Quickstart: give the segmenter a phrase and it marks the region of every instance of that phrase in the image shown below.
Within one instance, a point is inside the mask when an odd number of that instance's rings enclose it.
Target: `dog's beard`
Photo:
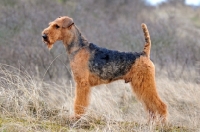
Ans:
[[[54,45],[47,40],[43,40],[43,41],[47,46],[50,51],[51,49],[53,46]]]
[[[53,46],[53,44],[48,44],[47,46],[49,50],[51,50]]]

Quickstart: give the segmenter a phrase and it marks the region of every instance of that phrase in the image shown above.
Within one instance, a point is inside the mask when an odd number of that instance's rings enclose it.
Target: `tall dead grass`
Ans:
[[[200,108],[199,97],[200,95],[199,86],[193,82],[187,82],[183,80],[174,81],[169,79],[162,71],[157,77],[157,85],[159,93],[162,99],[167,103],[169,111],[169,126],[161,127],[157,127],[153,125],[146,125],[147,116],[143,108],[142,104],[138,102],[131,90],[130,86],[120,81],[115,82],[108,85],[103,85],[93,88],[91,98],[91,104],[85,116],[76,122],[70,122],[68,118],[73,112],[74,83],[61,78],[59,83],[47,82],[43,82],[41,78],[30,76],[28,72],[20,70],[17,68],[1,64],[0,67],[0,128],[1,131],[67,131],[75,131],[79,130],[86,131],[153,131],[157,130],[162,131],[199,131],[200,115]]]

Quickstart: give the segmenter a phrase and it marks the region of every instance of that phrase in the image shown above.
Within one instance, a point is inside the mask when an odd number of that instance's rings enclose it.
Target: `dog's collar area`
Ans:
[[[87,45],[80,47],[76,50],[70,53],[69,55],[69,59],[72,60],[77,53],[82,49],[87,47]]]

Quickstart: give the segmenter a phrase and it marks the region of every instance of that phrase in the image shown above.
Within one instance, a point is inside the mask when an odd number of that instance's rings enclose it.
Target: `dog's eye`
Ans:
[[[60,26],[58,26],[57,24],[55,25],[56,29],[60,28]]]

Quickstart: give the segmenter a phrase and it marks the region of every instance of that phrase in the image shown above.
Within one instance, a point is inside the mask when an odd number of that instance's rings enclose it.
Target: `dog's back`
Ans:
[[[104,48],[99,47],[91,43],[90,43],[89,47],[89,51],[91,54],[89,61],[89,65],[90,71],[100,77],[101,79],[106,80],[110,80],[110,81],[118,79],[124,75],[129,71],[131,67],[134,63],[136,59],[140,57],[141,55],[145,55],[144,52],[134,52],[136,53],[128,52],[121,52]]]
[[[121,52],[104,48],[99,47],[91,43],[90,44],[88,48],[88,49],[91,54],[89,61],[89,65],[90,71],[104,80],[111,80],[109,81],[115,80],[126,74],[134,63],[136,59],[140,57],[141,55],[145,55],[149,58],[150,58],[150,54],[151,42],[149,33],[146,25],[144,24],[141,25],[144,33],[145,39],[145,44],[143,52]]]

